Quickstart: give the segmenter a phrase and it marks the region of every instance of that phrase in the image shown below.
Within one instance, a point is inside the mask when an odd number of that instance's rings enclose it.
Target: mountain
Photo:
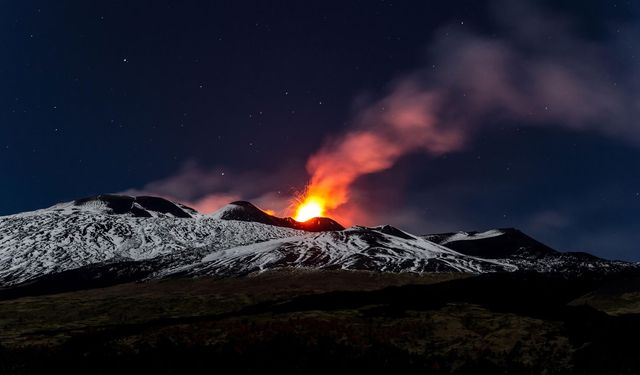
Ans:
[[[261,210],[249,202],[243,201],[237,201],[231,203],[212,214],[210,217],[223,220],[232,220],[261,223],[270,225],[315,232],[326,231],[337,231],[345,229],[342,225],[329,218],[321,217],[312,218],[304,222],[300,222],[296,221],[290,217],[284,218],[280,218],[269,214]]]
[[[492,229],[484,232],[463,232],[434,234],[423,236],[424,238],[461,253],[472,256],[485,259],[499,259],[504,263],[514,265],[519,269],[540,272],[568,272],[573,273],[596,272],[603,273],[620,272],[628,269],[630,264],[626,262],[606,260],[584,252],[562,252],[555,250],[514,228]]]
[[[559,254],[559,252],[541,243],[518,230],[513,228],[507,228],[503,229],[497,229],[480,232],[464,232],[433,234],[424,236],[424,238],[448,247],[462,253],[479,257],[492,259],[501,258],[507,258],[523,256],[540,257]]]
[[[159,198],[152,200],[142,199],[145,205],[140,204],[140,197],[132,197],[108,195],[62,203],[46,209],[0,217],[0,286],[13,285],[45,275],[97,264],[147,260],[168,256],[191,260],[190,256],[267,240],[301,235],[302,231],[289,228],[245,221],[223,220],[201,214],[184,206]]]
[[[315,218],[301,224],[290,218],[279,218],[268,214],[248,202],[234,202],[209,215],[204,215],[186,206],[157,197],[110,195],[101,195],[56,205],[46,209],[0,217],[0,287],[22,286],[36,290],[63,285],[90,283],[97,284],[185,276],[237,276],[279,268],[366,270],[380,272],[458,272],[475,274],[490,272],[534,271],[543,272],[617,272],[636,267],[631,263],[609,261],[581,253],[560,253],[513,229],[416,236],[388,225],[369,228],[358,226],[345,229],[338,223],[328,218]]]
[[[162,198],[150,196],[139,196],[135,197],[122,195],[107,194],[77,199],[71,203],[72,210],[92,209],[103,213],[124,215],[125,214],[136,217],[154,217],[163,216],[179,218],[189,218],[200,215],[197,211],[184,205],[166,200]],[[70,206],[69,204],[61,204],[53,207],[60,208],[66,208]]]
[[[179,271],[181,274],[194,275],[212,274],[221,275],[236,275],[276,268],[291,267],[298,268],[364,270],[383,272],[457,272],[476,273],[500,271],[513,271],[517,268],[497,261],[466,256],[421,238],[413,236],[395,229],[399,234],[388,234],[390,227],[354,227],[340,231],[330,231],[272,240],[214,252],[204,257],[201,261]]]
[[[234,202],[207,216],[186,206],[160,198],[102,195],[59,204],[46,209],[0,217],[0,373],[20,374],[67,373],[208,373],[212,370],[244,373],[285,372],[328,373],[338,368],[342,372],[464,374],[503,373],[532,374],[637,374],[640,363],[635,343],[640,332],[640,275],[637,264],[604,260],[585,253],[561,253],[512,228],[418,236],[388,225],[344,228],[329,218],[317,218],[305,223],[270,215],[247,202]]]

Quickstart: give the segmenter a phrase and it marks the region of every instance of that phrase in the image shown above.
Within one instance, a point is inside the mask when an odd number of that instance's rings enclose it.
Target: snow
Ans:
[[[210,218],[216,219],[220,219],[227,214],[231,213],[235,211],[240,211],[243,209],[242,208],[236,205],[232,204],[228,204],[207,216],[211,217]]]
[[[504,234],[504,232],[500,230],[495,229],[482,232],[476,233],[460,232],[456,233],[448,238],[442,241],[442,245],[451,242],[457,241],[476,240],[483,239],[500,236]]]
[[[0,217],[0,285],[16,284],[41,275],[117,259],[134,260],[143,260],[183,251],[206,249],[210,251],[273,239],[298,235],[300,231],[250,222],[225,221],[201,216],[194,218],[176,218],[168,216],[160,216],[145,218],[107,214],[98,205],[87,205],[79,208],[69,204],[60,204],[47,209]]]
[[[203,264],[194,264],[192,274],[218,274],[247,273],[280,267],[317,268],[375,270],[385,272],[419,272],[444,271],[477,273],[500,270],[505,271],[513,271],[517,267],[496,261],[476,258],[464,255],[432,242],[419,238],[406,239],[392,236],[372,228],[354,227],[338,232],[324,232],[274,240],[232,248],[211,253],[202,259]]]
[[[311,232],[253,222],[221,219],[223,213],[230,209],[238,209],[236,205],[230,205],[213,215],[206,215],[190,212],[192,217],[176,219],[173,215],[150,211],[152,217],[136,217],[130,214],[113,214],[103,202],[95,201],[79,206],[73,202],[57,204],[46,209],[0,217],[0,287],[18,284],[44,275],[96,264],[125,261],[151,262],[154,272],[152,277],[160,278],[178,274],[196,276],[204,275],[235,276],[284,267],[323,269],[367,270],[382,272],[455,272],[476,273],[510,271],[524,269],[544,272],[594,268],[621,267],[625,265],[601,260],[591,260],[568,255],[549,257],[542,259],[483,259],[462,254],[446,247],[446,243],[501,236],[504,232],[497,230],[475,233],[460,232],[447,237],[441,244],[386,226],[371,228],[356,226],[341,231]]]

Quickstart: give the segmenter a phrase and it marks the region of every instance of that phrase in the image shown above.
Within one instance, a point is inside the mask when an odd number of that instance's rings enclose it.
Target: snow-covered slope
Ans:
[[[386,226],[372,228],[354,227],[341,231],[334,231],[309,234],[235,247],[210,253],[198,263],[189,265],[175,272],[182,274],[197,275],[207,274],[224,275],[242,274],[281,267],[364,270],[387,272],[460,272],[475,273],[517,270],[515,266],[492,260],[487,260],[464,255],[421,238],[410,235],[391,227]]]
[[[210,215],[202,215],[187,207],[158,198],[104,195],[61,204],[46,209],[9,216],[0,217],[0,282],[2,286],[13,285],[45,275],[98,264],[144,262],[153,269],[152,275],[159,277],[180,273],[218,275],[236,275],[277,267],[341,268],[401,272],[457,271],[464,272],[508,271],[516,268],[507,264],[466,256],[421,238],[413,236],[391,227],[366,228],[358,227],[342,230],[316,232],[324,226],[343,228],[329,219],[310,221],[308,225],[315,226],[306,231],[285,227],[289,220],[272,217],[246,202],[235,202]]]
[[[579,273],[591,272],[606,273],[623,271],[638,266],[627,262],[605,260],[587,253],[577,252],[559,252],[513,228],[487,230],[483,232],[465,232],[434,234],[422,237],[464,254],[485,259],[498,259],[503,263],[510,264],[522,270],[542,272]]]
[[[170,214],[149,210],[149,215],[137,216],[130,212],[116,214],[101,200],[89,202],[60,204],[47,209],[0,217],[0,285],[16,284],[42,275],[107,261],[132,260],[142,260],[190,250],[212,251],[279,238],[301,235],[302,231],[252,222],[227,221],[213,218],[193,212],[191,216],[182,218]]]
[[[389,226],[371,228],[355,227],[344,229],[331,219],[317,218],[305,223],[299,223],[269,215],[247,202],[235,202],[210,215],[203,215],[188,207],[156,197],[136,197],[104,195],[60,204],[46,209],[0,217],[0,287],[11,286],[42,277],[76,270],[80,272],[98,270],[155,278],[184,275],[239,275],[279,267],[298,267],[324,269],[353,269],[386,272],[467,272],[476,273],[502,271],[531,270],[550,272],[600,269],[608,272],[628,267],[629,263],[608,261],[581,253],[560,253],[515,230],[497,230],[481,233],[454,233],[418,237]]]

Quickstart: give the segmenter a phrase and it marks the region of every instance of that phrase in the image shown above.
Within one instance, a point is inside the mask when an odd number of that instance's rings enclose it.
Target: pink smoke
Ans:
[[[636,123],[640,109],[638,82],[634,77],[640,76],[637,64],[627,64],[619,40],[595,42],[581,37],[572,23],[561,15],[545,12],[523,1],[497,1],[494,17],[502,30],[500,37],[475,33],[456,24],[441,29],[431,41],[426,63],[420,68],[395,80],[384,94],[355,114],[350,128],[330,139],[307,160],[306,168],[311,178],[305,195],[321,196],[327,205],[328,213],[347,224],[368,219],[367,206],[351,207],[347,204],[354,193],[354,185],[361,177],[390,169],[409,153],[444,154],[461,150],[472,142],[476,133],[499,122],[519,126],[558,126],[577,131],[594,131],[633,142],[640,141],[640,130]],[[222,168],[203,169],[189,164],[177,175],[145,185],[140,191],[174,198],[189,203],[204,212],[210,212],[232,200],[241,199],[250,200],[281,215],[291,214],[291,185],[299,185],[287,170],[259,171],[222,175]]]
[[[357,120],[357,126],[338,139],[326,145],[308,160],[307,169],[312,176],[307,195],[324,197],[328,209],[333,209],[347,202],[349,198],[349,187],[362,175],[381,171],[392,167],[399,158],[411,151],[423,150],[436,154],[450,151],[462,147],[464,135],[458,128],[441,126],[434,116],[433,108],[437,105],[435,96],[428,92],[422,92],[411,82],[403,82],[393,93],[361,113]]]
[[[354,125],[343,134],[330,140],[307,160],[307,170],[311,176],[306,195],[322,197],[327,204],[329,214],[339,213],[346,216],[361,216],[361,212],[350,215],[343,210],[334,210],[349,201],[353,184],[362,176],[392,168],[404,155],[417,152],[439,155],[460,150],[481,128],[490,126],[497,121],[507,121],[518,126],[527,125],[562,126],[569,129],[596,131],[634,141],[640,141],[640,131],[633,120],[640,111],[640,104],[634,87],[624,82],[616,82],[611,79],[620,75],[615,59],[619,52],[610,48],[610,44],[597,44],[576,36],[571,23],[555,15],[548,15],[533,7],[500,2],[503,6],[498,17],[509,32],[502,38],[473,34],[455,27],[444,28],[433,41],[427,66],[398,79],[390,88],[387,95],[371,104],[355,116]],[[545,25],[542,33],[554,35],[553,44],[535,34],[536,28],[531,25]],[[518,14],[518,19],[501,17],[504,12]]]

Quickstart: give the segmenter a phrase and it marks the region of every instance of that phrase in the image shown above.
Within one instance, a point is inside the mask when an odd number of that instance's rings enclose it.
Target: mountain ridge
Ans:
[[[114,282],[172,277],[226,276],[240,276],[271,269],[288,268],[363,270],[381,272],[452,272],[475,273],[526,271],[578,274],[588,272],[614,273],[637,268],[637,264],[607,260],[580,253],[561,253],[512,228],[498,229],[482,232],[460,232],[418,236],[387,225],[370,227],[355,226],[347,229],[329,218],[317,218],[301,224],[291,219],[272,216],[248,202],[236,201],[209,215],[201,214],[187,206],[158,197],[138,196],[99,195],[55,205],[50,208],[0,217],[0,287],[8,288],[74,270],[90,279],[94,273]]]
[[[216,211],[209,216],[225,220],[232,220],[256,222],[265,224],[315,232],[326,231],[333,231],[346,229],[340,224],[331,218],[323,217],[318,217],[312,218],[304,222],[299,222],[290,217],[283,218],[272,215],[260,209],[248,201],[234,201]]]

